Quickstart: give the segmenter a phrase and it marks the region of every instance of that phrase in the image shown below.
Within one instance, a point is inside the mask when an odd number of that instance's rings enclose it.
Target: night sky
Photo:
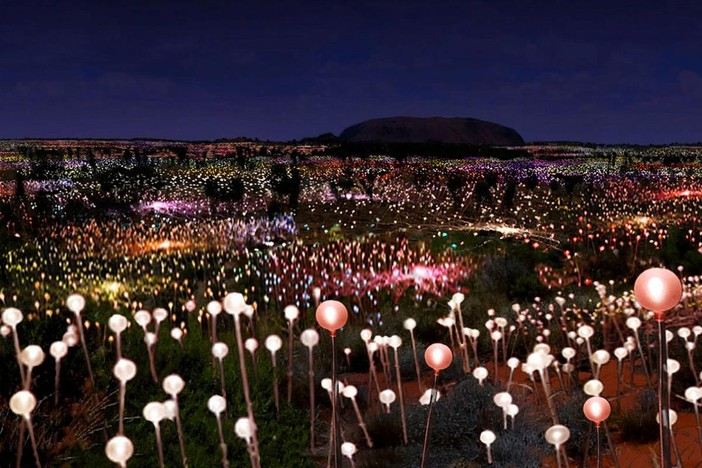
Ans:
[[[4,0],[0,9],[0,138],[45,137],[151,137],[181,139],[209,139],[243,136],[277,140],[297,139],[327,132],[339,133],[344,127],[371,118],[397,115],[474,117],[511,126],[527,140],[573,140],[606,143],[702,142],[702,2],[590,1],[368,1],[348,2],[200,0],[184,1],[116,0],[64,1]]]

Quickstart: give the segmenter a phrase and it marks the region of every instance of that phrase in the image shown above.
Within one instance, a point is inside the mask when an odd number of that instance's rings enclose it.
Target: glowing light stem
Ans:
[[[161,436],[160,428],[159,424],[155,424],[155,431],[157,446],[159,461],[159,466],[160,468],[164,468],[164,461],[163,448]]]
[[[119,417],[118,430],[118,434],[123,434],[123,426],[124,412],[126,389],[126,382],[120,379],[119,398]]]
[[[220,414],[217,412],[216,417],[218,431],[218,435],[220,444],[220,448],[222,452],[222,468],[229,468],[229,464],[228,455],[227,445],[224,439],[222,424]]]
[[[360,410],[354,396],[351,400],[358,422],[359,428],[360,426],[362,430],[367,444],[369,448],[373,448],[373,444],[367,429],[367,427],[362,417]]]
[[[416,346],[416,343],[413,331],[414,330],[410,329],[410,334],[414,361],[416,374],[417,378],[418,388],[421,394],[423,392],[423,386],[421,380],[421,375]]]
[[[77,321],[80,338],[81,343],[87,366],[89,375],[93,389],[95,386],[94,376],[91,365],[84,333],[83,325],[82,320],[80,315],[76,314]]]
[[[496,340],[492,340],[493,344],[494,364],[494,372],[493,381],[494,385],[497,385],[498,369],[498,341]]]
[[[308,348],[309,354],[309,365],[308,376],[309,380],[310,414],[310,451],[313,455],[315,452],[315,434],[314,430],[315,410],[315,402],[314,379],[313,351],[313,346]]]
[[[546,401],[554,424],[558,424],[558,419],[556,411],[551,400],[551,395],[548,383],[543,369],[538,369],[540,377],[545,394]]]
[[[400,369],[399,364],[398,351],[396,347],[394,347],[395,366],[398,391],[400,405],[401,415],[403,434],[404,444],[406,445],[408,442],[407,426],[406,421],[404,406],[403,395],[401,381]]]
[[[648,386],[652,386],[652,385],[648,368],[641,344],[638,334],[638,329],[635,334],[634,333],[635,337],[639,354],[641,358]]]
[[[616,390],[617,398],[616,396],[617,402],[617,410],[620,414],[621,410],[621,390],[620,385],[621,387],[622,373],[622,360],[618,358],[617,369],[617,383]]]
[[[700,419],[699,408],[697,401],[696,400],[693,404],[694,409],[697,428],[700,447],[702,450],[702,427],[700,423]]]
[[[660,432],[661,454],[661,466],[666,467],[671,466],[670,449],[670,420],[669,409],[670,405],[668,388],[666,376],[667,376],[667,345],[665,329],[666,329],[665,323],[662,318],[658,318],[659,342],[658,384],[659,406]]]
[[[596,431],[597,451],[597,468],[601,468],[601,452],[600,431],[600,424],[596,424]]]
[[[287,377],[288,381],[287,394],[287,399],[289,405],[292,399],[293,381],[293,331],[294,321],[290,319],[289,323],[288,344],[288,356]],[[311,386],[311,391],[313,391],[314,386]]]
[[[55,405],[58,405],[59,395],[60,372],[60,359],[56,359],[55,366],[55,395],[54,399]]]
[[[697,386],[700,386],[700,381],[699,376],[695,369],[694,362],[693,351],[695,351],[687,346],[687,342],[686,340],[686,345],[689,363],[689,366],[693,376],[694,376],[695,380]]]
[[[250,394],[247,371],[245,361],[244,350],[241,333],[240,319],[238,314],[234,314],[235,329],[237,341],[238,353],[242,382],[249,420],[255,425],[255,421]],[[252,464],[256,467],[260,467],[260,458],[257,434],[257,430],[255,428],[252,432],[251,453]]]
[[[41,468],[41,464],[38,453],[37,445],[32,424],[31,419],[28,414],[25,418],[32,446],[33,452],[34,457],[37,468]]]
[[[226,394],[226,388],[224,375],[223,358],[219,358],[218,361],[219,361],[220,379],[221,383],[222,397],[226,399],[227,395]]]
[[[154,382],[158,382],[158,376],[156,371],[155,360],[155,343],[147,344],[147,348],[149,357],[150,372]]]
[[[421,464],[421,468],[424,468],[426,463],[426,459],[428,452],[429,441],[430,431],[430,426],[432,413],[436,392],[436,385],[438,376],[438,372],[435,372],[434,377],[432,389],[430,399],[425,432]]]
[[[340,419],[337,405],[338,401],[338,392],[336,370],[337,365],[336,360],[335,332],[331,332],[332,358],[332,439],[334,451],[334,467],[337,468],[342,464],[339,439],[340,437]]]
[[[176,424],[178,435],[180,449],[182,462],[184,468],[187,468],[187,459],[185,451],[184,440],[180,416],[180,412],[178,400],[176,395],[173,395],[172,398],[175,403],[176,411],[175,416]]]
[[[276,369],[276,362],[275,353],[272,353],[271,358],[272,356],[272,364],[274,379],[273,378],[274,399],[276,410],[276,415],[279,416],[279,388],[278,377]]]

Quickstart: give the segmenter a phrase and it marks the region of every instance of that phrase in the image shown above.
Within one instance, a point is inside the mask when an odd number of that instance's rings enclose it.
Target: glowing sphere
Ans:
[[[266,338],[264,343],[265,347],[272,353],[274,353],[281,349],[282,345],[282,340],[280,336],[276,335],[271,335]]]
[[[488,377],[488,370],[484,367],[477,367],[473,370],[472,375],[482,383],[483,380]]]
[[[117,435],[108,441],[105,448],[105,452],[108,458],[113,462],[124,466],[128,460],[132,457],[134,450],[134,446],[130,439],[121,435]]]
[[[226,312],[232,315],[237,316],[243,312],[247,305],[243,295],[239,293],[229,293],[224,297],[223,304],[224,308]]]
[[[493,400],[496,405],[504,410],[512,403],[512,396],[507,392],[500,392],[494,395]]]
[[[412,318],[408,318],[404,320],[403,325],[404,328],[410,331],[415,329],[417,325],[416,321]]]
[[[181,377],[177,374],[171,374],[164,379],[162,385],[164,391],[168,394],[174,397],[180,393],[184,387],[185,383]]]
[[[78,294],[72,294],[67,298],[66,303],[67,308],[71,311],[76,314],[80,314],[85,307],[86,303],[84,297]]]
[[[449,347],[441,343],[434,343],[426,349],[424,357],[428,366],[434,370],[435,374],[437,374],[442,370],[448,368],[453,359],[453,354]]]
[[[49,351],[54,359],[59,360],[66,356],[68,350],[68,346],[62,341],[56,341],[51,344]]]
[[[601,349],[596,351],[592,354],[591,360],[596,364],[602,366],[600,365],[605,365],[610,359],[610,353],[605,350]]]
[[[515,357],[512,357],[507,360],[507,364],[509,368],[513,370],[517,368],[519,366],[520,362],[520,360],[519,359]]]
[[[682,285],[680,280],[676,274],[669,270],[661,268],[651,268],[640,274],[635,283],[634,288],[634,294],[637,301],[641,306],[653,312],[659,317],[665,312],[673,308],[680,302],[682,295]]]
[[[211,301],[207,304],[206,308],[207,312],[212,316],[216,316],[221,313],[222,309],[222,304],[218,301]]]
[[[358,391],[356,387],[352,385],[347,385],[349,386],[344,387],[343,394],[346,397],[352,399],[357,395]]]
[[[244,439],[249,442],[253,435],[256,430],[256,426],[248,417],[239,418],[235,424],[235,432],[237,436]]]
[[[146,326],[151,322],[151,318],[152,318],[150,313],[144,310],[142,310],[135,313],[134,318],[138,325],[145,329]]]
[[[372,336],[372,331],[369,329],[364,329],[360,332],[360,336],[364,342],[368,343],[370,340]]]
[[[396,395],[394,391],[390,389],[385,389],[380,392],[379,397],[380,402],[386,405],[389,405],[393,403],[396,399]]]
[[[218,395],[214,395],[209,398],[207,404],[208,409],[213,413],[217,415],[221,414],[226,408],[226,400],[222,396]]]
[[[258,349],[259,345],[258,341],[256,340],[257,339],[252,337],[245,340],[245,347],[249,352],[253,353]]]
[[[300,313],[300,312],[297,306],[293,305],[289,305],[284,308],[284,315],[286,319],[290,322],[292,322],[298,318]]]
[[[574,348],[570,347],[566,347],[561,350],[561,352],[562,356],[568,360],[572,359],[575,355],[576,354],[576,350]]]
[[[133,379],[136,374],[136,366],[134,362],[130,360],[125,358],[120,358],[113,368],[113,375],[119,380],[123,383],[132,379]]]
[[[348,312],[345,306],[340,302],[333,300],[327,300],[320,304],[316,311],[316,320],[321,327],[326,329],[332,334],[345,325],[348,319]]]
[[[578,328],[577,333],[581,338],[588,339],[594,335],[594,330],[591,326],[587,325],[583,325]]]
[[[565,426],[559,424],[550,427],[545,433],[545,437],[548,442],[553,445],[558,449],[561,445],[568,441],[570,434],[569,429]]]
[[[2,315],[2,319],[3,323],[13,328],[19,323],[23,320],[23,315],[21,311],[15,308],[8,308],[3,311]]]
[[[45,358],[45,354],[40,346],[34,345],[29,345],[22,350],[20,354],[20,359],[23,364],[27,367],[31,368],[36,367],[42,364]]]
[[[604,398],[597,396],[592,396],[583,404],[583,411],[587,419],[593,422],[598,426],[609,417],[611,410],[610,403]]]
[[[228,345],[222,342],[217,342],[212,345],[211,349],[211,353],[214,357],[218,359],[222,359],[228,355],[229,350]]]
[[[149,402],[144,406],[142,414],[145,419],[153,424],[157,424],[166,417],[166,411],[163,404],[159,402]]]
[[[154,308],[152,315],[156,322],[160,324],[163,321],[168,317],[168,313],[165,309],[161,308],[156,308],[155,310]]]
[[[487,430],[486,430],[481,432],[480,437],[480,441],[486,445],[491,445],[496,440],[496,436],[493,431]]]
[[[350,442],[345,442],[341,444],[341,453],[348,458],[352,458],[354,454],[355,454],[357,450],[355,444],[354,444]]]
[[[584,393],[590,396],[599,396],[603,392],[604,388],[603,383],[599,380],[595,379],[591,379],[583,385],[583,389]]]
[[[389,340],[389,344],[392,348],[396,349],[400,347],[402,344],[402,340],[399,336],[395,335],[392,335]]]
[[[319,343],[319,336],[318,332],[314,329],[310,328],[303,331],[300,336],[300,340],[303,344],[305,346],[311,349]]]
[[[36,398],[31,392],[24,390],[15,393],[10,399],[9,405],[12,412],[23,417],[28,418],[29,416],[36,406]]]
[[[118,334],[122,332],[127,328],[128,324],[127,318],[119,314],[113,314],[108,321],[108,326],[114,333]]]
[[[618,347],[613,352],[616,358],[621,361],[623,359],[628,355],[628,351],[623,347]]]
[[[180,341],[183,335],[183,331],[182,329],[178,327],[173,327],[170,332],[170,336],[177,341]]]

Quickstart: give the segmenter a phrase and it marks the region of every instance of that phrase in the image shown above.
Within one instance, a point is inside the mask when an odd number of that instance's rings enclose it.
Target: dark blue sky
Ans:
[[[574,140],[603,142],[661,143],[702,141],[702,2],[590,1],[366,1],[350,2],[200,0],[184,1],[130,0],[4,0],[0,12],[0,137],[153,137],[193,139],[245,136],[282,140],[340,131],[345,127],[369,118],[400,115],[476,117],[514,127],[527,140]]]

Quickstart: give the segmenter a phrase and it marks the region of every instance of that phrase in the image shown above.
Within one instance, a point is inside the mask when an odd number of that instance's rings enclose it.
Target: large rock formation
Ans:
[[[525,140],[513,129],[494,123],[471,118],[455,118],[433,117],[426,118],[410,117],[391,117],[368,120],[347,128],[340,134],[340,140],[344,142],[418,143],[435,143],[506,146],[523,145]]]

